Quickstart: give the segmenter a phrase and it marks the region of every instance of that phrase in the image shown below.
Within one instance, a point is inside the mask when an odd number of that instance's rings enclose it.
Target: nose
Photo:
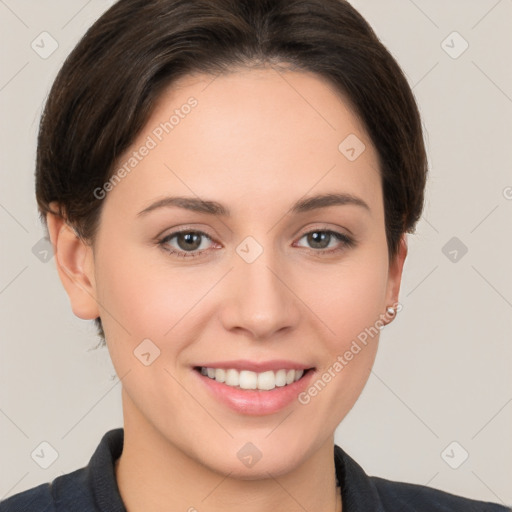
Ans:
[[[249,263],[241,257],[234,255],[234,266],[226,282],[226,299],[222,303],[221,320],[225,329],[231,331],[245,332],[247,336],[260,341],[269,339],[280,333],[293,330],[298,324],[300,319],[300,299],[294,294],[292,272],[286,270],[285,262],[279,261],[270,250],[266,250],[254,261]]]

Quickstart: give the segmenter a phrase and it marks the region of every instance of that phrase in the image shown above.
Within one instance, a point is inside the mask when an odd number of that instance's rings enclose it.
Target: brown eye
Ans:
[[[196,233],[181,233],[175,236],[179,247],[184,250],[197,250],[201,244],[201,235]]]
[[[328,232],[324,231],[315,231],[309,233],[306,235],[308,243],[312,248],[319,249],[324,249],[328,247],[331,240],[332,235]]]
[[[199,231],[180,231],[169,234],[158,243],[168,252],[183,257],[192,257],[200,255],[208,250],[208,244],[202,243],[205,241],[212,241],[208,235]]]
[[[321,230],[317,229],[304,234],[301,239],[306,239],[306,246],[300,245],[298,246],[309,248],[315,253],[319,255],[328,255],[355,246],[355,241],[351,238],[341,233],[330,230]]]

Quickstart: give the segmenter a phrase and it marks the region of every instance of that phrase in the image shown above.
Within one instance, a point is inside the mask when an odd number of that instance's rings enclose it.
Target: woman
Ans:
[[[179,510],[309,510],[322,511],[445,510],[502,511],[505,507],[463,498],[430,488],[369,477],[334,441],[334,431],[356,402],[368,378],[376,353],[380,329],[393,320],[400,309],[399,291],[407,247],[406,233],[412,233],[422,211],[427,165],[419,114],[406,78],[365,21],[347,2],[335,0],[259,1],[250,0],[120,0],[94,24],[67,59],[52,88],[41,123],[37,153],[36,192],[39,209],[54,247],[59,275],[78,318],[95,319],[122,384],[124,427],[106,433],[88,466],[3,501],[0,510],[160,511]]]

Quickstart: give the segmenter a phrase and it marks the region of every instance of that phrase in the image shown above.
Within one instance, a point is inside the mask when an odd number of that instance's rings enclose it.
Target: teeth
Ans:
[[[281,387],[286,385],[286,376],[287,372],[283,369],[284,370],[278,370],[275,374],[275,384],[277,387]]]
[[[210,368],[201,367],[201,374],[229,386],[249,390],[271,390],[277,387],[283,387],[299,380],[304,375],[304,370],[292,370],[281,369],[277,371],[267,371],[259,373],[246,370],[239,371],[235,369],[230,369],[226,370],[222,369]]]
[[[257,388],[261,390],[273,390],[276,386],[276,379],[274,371],[267,371],[262,373],[257,374]]]
[[[239,385],[239,373],[237,370],[233,369],[228,369],[226,372],[225,384],[231,386],[235,387]]]
[[[245,389],[256,389],[258,385],[258,376],[255,372],[243,370],[239,374],[239,384],[240,388]]]

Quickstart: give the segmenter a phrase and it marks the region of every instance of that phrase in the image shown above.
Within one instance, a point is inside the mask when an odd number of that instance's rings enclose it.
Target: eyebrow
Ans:
[[[228,217],[231,215],[230,210],[219,202],[191,197],[176,196],[162,198],[154,202],[138,213],[138,216],[143,216],[157,209],[172,207],[178,207],[198,212],[219,216],[224,216]],[[328,193],[309,197],[299,200],[293,204],[289,211],[294,214],[302,213],[316,209],[339,205],[353,205],[361,207],[365,209],[369,212],[370,208],[366,202],[360,198],[351,194],[345,193]]]

